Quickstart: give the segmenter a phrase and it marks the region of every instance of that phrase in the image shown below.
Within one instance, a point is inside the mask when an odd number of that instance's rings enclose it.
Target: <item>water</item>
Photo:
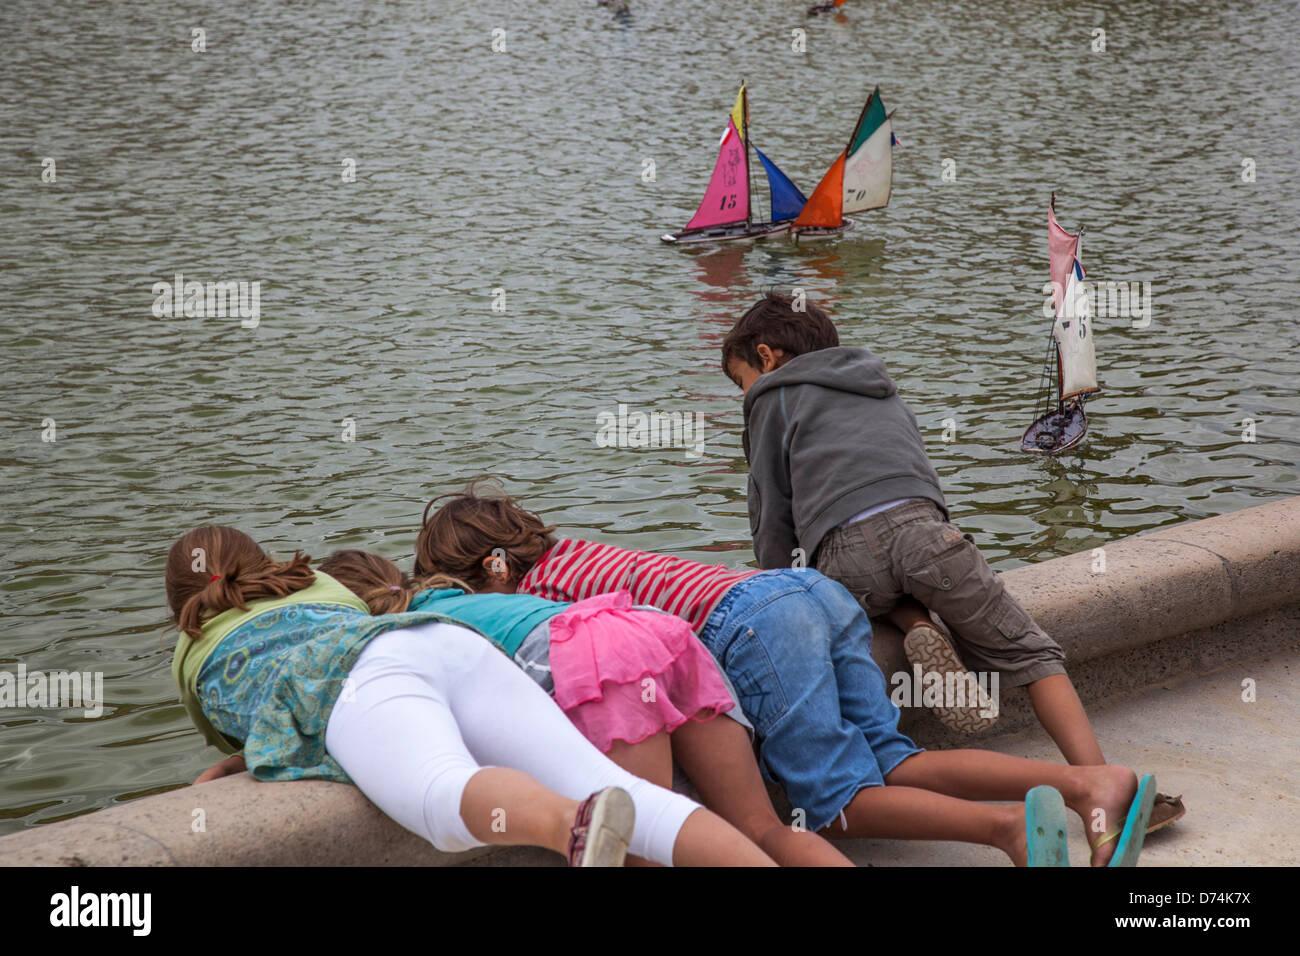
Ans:
[[[102,670],[108,704],[99,720],[60,710],[8,710],[0,721],[0,833],[184,784],[210,762],[171,685],[162,568],[170,541],[195,523],[235,523],[278,552],[366,546],[405,559],[425,498],[488,471],[567,532],[739,565],[750,561],[738,392],[718,371],[720,338],[762,288],[800,286],[835,314],[844,340],[882,353],[919,417],[955,516],[999,569],[1035,562],[1159,526],[1232,511],[1294,493],[1300,450],[1296,319],[1298,58],[1289,3],[1179,5],[849,3],[842,19],[803,17],[804,1],[695,4],[634,0],[626,17],[590,3],[261,3],[201,12],[158,2],[72,5],[13,0],[0,8],[0,354],[5,355],[0,542],[1,668]],[[893,201],[838,243],[795,247],[786,240],[696,252],[662,247],[657,235],[685,224],[702,193],[740,77],[750,81],[753,137],[808,193],[847,138],[866,93],[878,82],[900,138]],[[1096,326],[1103,390],[1078,454],[1044,462],[1019,453],[1045,346],[1046,203],[1055,188],[1062,223],[1083,226],[1089,279],[1152,282],[1154,309],[1148,329],[1117,318]],[[199,281],[261,280],[261,320],[154,318],[152,285],[180,272]],[[705,415],[705,453],[596,447],[597,415],[618,407]],[[191,52],[192,27],[206,30],[206,53]],[[791,52],[793,29],[806,29],[807,53]],[[54,158],[57,182],[41,183],[43,158]],[[1106,52],[1091,52],[1095,27],[1106,29]],[[1242,158],[1255,160],[1256,182],[1242,182]],[[1242,442],[1244,418],[1255,420],[1258,442]],[[956,182],[941,182],[943,159],[956,161]],[[492,52],[493,29],[505,28],[506,52]],[[943,419],[955,419],[956,441],[942,442]],[[492,311],[494,289],[505,289],[506,313]]]

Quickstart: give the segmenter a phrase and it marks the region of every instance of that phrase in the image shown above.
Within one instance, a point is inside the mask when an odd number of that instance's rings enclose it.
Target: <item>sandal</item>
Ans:
[[[1181,795],[1171,797],[1162,793],[1157,793],[1146,832],[1150,834],[1181,819],[1187,813]]]
[[[1135,796],[1130,806],[1123,829],[1107,834],[1091,846],[1091,854],[1094,859],[1096,851],[1109,841],[1119,838],[1119,842],[1107,866],[1112,867],[1135,867],[1141,851],[1152,809],[1156,796],[1154,775],[1146,774],[1141,777]]]
[[[623,867],[635,822],[635,805],[627,791],[617,787],[609,787],[593,794],[579,805],[572,828],[567,857],[569,867]]]
[[[1027,838],[1027,865],[1031,867],[1051,866],[1056,867],[1066,867],[1070,865],[1068,852],[1066,810],[1062,795],[1053,787],[1044,785],[1035,787],[1027,793],[1025,801],[1025,815]]]
[[[963,686],[967,688],[978,687],[973,675],[963,665],[955,649],[943,633],[931,624],[920,621],[909,629],[903,643],[906,658],[914,667],[919,666],[923,673],[937,672],[944,676],[944,687]],[[963,707],[937,705],[930,708],[936,717],[949,729],[966,734],[975,733],[993,725],[997,718],[998,709],[996,700],[992,700],[983,688],[979,688],[975,693],[976,700]],[[948,674],[957,675],[954,681],[949,681]]]

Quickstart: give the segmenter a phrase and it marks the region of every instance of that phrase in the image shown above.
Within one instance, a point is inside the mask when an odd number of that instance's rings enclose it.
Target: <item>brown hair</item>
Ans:
[[[366,603],[373,615],[401,613],[407,610],[414,596],[422,590],[433,588],[457,588],[470,594],[473,590],[462,581],[443,575],[413,578],[400,570],[396,564],[381,555],[360,550],[351,549],[334,552],[318,566],[320,570],[339,581]]]
[[[201,638],[203,622],[222,612],[234,608],[247,611],[249,602],[275,597],[283,597],[310,586],[315,580],[308,556],[298,552],[287,562],[274,562],[250,536],[234,528],[222,526],[203,526],[187,532],[173,544],[169,552],[165,572],[165,588],[173,619],[184,633],[195,639]]]
[[[498,550],[506,564],[509,581],[516,582],[556,543],[555,526],[548,526],[536,515],[526,510],[489,479],[479,478],[471,482],[464,491],[437,496],[426,505],[415,551],[416,574],[444,573],[461,579],[477,590],[483,590],[491,581],[482,563]],[[439,502],[444,502],[436,511],[429,513]]]
[[[762,363],[757,351],[758,344],[767,345],[771,350],[782,350],[787,358],[839,345],[838,333],[829,316],[817,306],[805,301],[803,310],[795,310],[791,296],[769,291],[739,319],[725,338],[722,345],[722,370],[731,378],[730,363],[737,359],[755,369],[761,369]]]

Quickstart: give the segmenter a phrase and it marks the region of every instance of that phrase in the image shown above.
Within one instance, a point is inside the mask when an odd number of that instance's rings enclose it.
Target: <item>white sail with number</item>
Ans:
[[[1084,271],[1079,258],[1080,236],[1065,231],[1056,221],[1053,210],[1049,209],[1049,245],[1054,302],[1057,309],[1052,333],[1058,348],[1059,370],[1059,401],[1099,392],[1097,375],[1091,306],[1083,281]]]

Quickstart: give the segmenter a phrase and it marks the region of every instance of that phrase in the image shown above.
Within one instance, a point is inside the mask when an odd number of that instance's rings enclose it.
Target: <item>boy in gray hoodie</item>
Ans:
[[[914,413],[901,398],[881,359],[866,348],[841,347],[835,326],[824,312],[807,302],[797,311],[789,297],[770,292],[740,318],[722,344],[723,371],[744,391],[744,450],[750,465],[748,505],[755,552],[762,569],[808,564],[844,585],[872,618],[887,615],[904,632],[907,657],[924,672],[956,673],[945,687],[984,687],[966,676],[963,660],[977,670],[998,673],[1005,686],[1026,686],[1039,720],[1071,764],[1096,765],[1106,761],[1064,666],[1064,652],[1011,596],[968,536],[951,524],[937,474],[929,461]],[[979,694],[961,695],[932,708],[939,719],[953,729],[972,732],[990,724],[997,709]],[[1154,807],[1152,826],[1164,825],[1183,814],[1181,800],[1166,797]],[[952,634],[961,657],[929,615],[936,613]]]

